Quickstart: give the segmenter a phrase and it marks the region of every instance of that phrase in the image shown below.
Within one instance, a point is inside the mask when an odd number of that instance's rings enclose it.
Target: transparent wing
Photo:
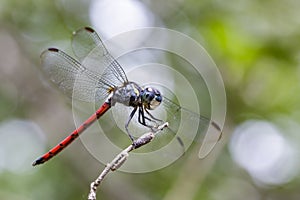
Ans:
[[[106,97],[108,90],[110,86],[103,83],[99,74],[93,73],[86,68],[77,61],[62,51],[58,49],[54,48],[50,48],[41,53],[41,63],[44,71],[49,77],[63,92],[69,96],[79,100],[91,102],[95,101],[95,99],[102,99]],[[76,81],[76,88],[74,86]]]
[[[222,134],[221,130],[217,124],[206,117],[184,108],[183,108],[171,100],[163,96],[163,101],[162,106],[167,112],[167,117],[166,121],[169,123],[169,127],[172,132],[176,133],[180,130],[182,133],[182,135],[177,135],[182,139],[184,144],[186,140],[197,140],[200,136],[196,134],[205,134],[200,137],[202,142],[200,148],[199,157],[202,158],[206,157],[212,150],[216,144],[219,140]]]
[[[62,51],[54,48],[51,48],[43,52],[41,56],[42,64],[44,70],[55,84],[66,94],[76,99],[89,102],[93,102],[105,98],[112,88],[121,86],[128,81],[125,72],[117,61],[109,54],[100,38],[94,30],[90,28],[83,28],[73,33],[72,47],[75,54],[78,58],[80,62],[74,59]]]
[[[113,86],[119,86],[123,84],[128,81],[128,80],[124,71],[120,65],[110,54],[107,50],[102,41],[96,32],[92,28],[86,27],[73,33],[72,43],[72,47],[75,55],[80,61],[89,71],[94,72],[99,74],[103,74],[101,78],[106,84]]]

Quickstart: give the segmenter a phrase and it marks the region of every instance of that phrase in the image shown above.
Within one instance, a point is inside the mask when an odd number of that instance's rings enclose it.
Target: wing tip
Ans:
[[[84,29],[92,33],[96,32],[95,31],[93,28],[89,27],[85,27]]]
[[[46,50],[54,52],[58,52],[60,50],[56,48],[49,48]]]
[[[56,53],[60,51],[59,49],[55,48],[49,48],[45,50],[41,53],[40,58],[42,59],[45,55],[46,57],[47,53],[51,52],[55,52]]]
[[[91,32],[89,33],[94,33],[95,31],[93,28],[89,27],[85,27],[81,28],[79,30],[75,31],[72,33],[74,39],[74,36],[80,32],[85,30],[86,31]]]
[[[211,125],[217,129],[217,130],[221,132],[221,128],[220,127],[216,122],[212,121],[211,120]]]
[[[212,121],[211,120],[211,124],[218,132],[219,130],[220,134],[218,140],[219,141],[220,141],[223,135],[223,133],[220,127],[216,122]]]

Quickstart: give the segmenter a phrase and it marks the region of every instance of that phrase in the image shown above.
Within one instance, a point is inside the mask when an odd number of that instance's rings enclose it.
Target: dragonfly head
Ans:
[[[142,91],[141,96],[141,98],[142,102],[145,107],[146,108],[150,110],[154,110],[155,108],[159,106],[162,101],[162,97],[160,91],[156,89],[151,87],[147,87]]]

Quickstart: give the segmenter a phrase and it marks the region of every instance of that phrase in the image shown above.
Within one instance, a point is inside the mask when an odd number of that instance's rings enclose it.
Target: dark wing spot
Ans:
[[[94,33],[95,32],[94,29],[93,29],[89,27],[85,27],[85,30],[90,31],[88,32]]]
[[[60,51],[56,48],[48,48],[48,51],[57,52],[58,52]]]
[[[211,122],[212,126],[213,126],[219,131],[221,131],[221,129],[217,123],[213,121]]]

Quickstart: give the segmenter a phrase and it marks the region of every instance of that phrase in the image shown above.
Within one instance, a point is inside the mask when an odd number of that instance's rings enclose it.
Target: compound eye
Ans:
[[[155,98],[156,101],[158,102],[162,102],[162,97],[160,95],[156,95]]]
[[[149,102],[153,101],[151,100],[156,96],[151,92],[145,92],[145,96],[144,94],[145,98],[145,100]]]
[[[161,102],[162,101],[156,101],[158,100],[154,99],[150,102],[150,109],[153,110],[159,106]]]
[[[148,87],[144,89],[142,97],[142,101],[144,106],[148,109],[152,110],[159,106],[162,101],[162,97],[159,91],[158,90],[151,87]]]
[[[158,107],[161,103],[162,101],[162,97],[159,91],[155,89],[152,88],[153,94],[154,94],[154,98],[150,101],[150,106],[149,106],[151,110],[153,110]]]

